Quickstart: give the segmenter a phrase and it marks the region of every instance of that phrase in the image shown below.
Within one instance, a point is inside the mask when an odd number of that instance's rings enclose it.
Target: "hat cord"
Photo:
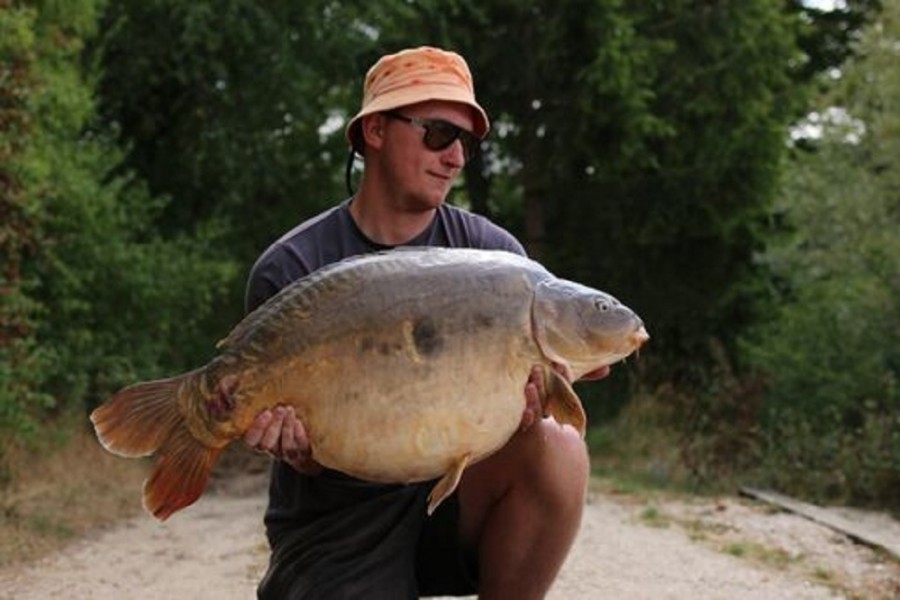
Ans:
[[[349,197],[354,195],[354,191],[351,180],[352,169],[355,157],[355,151],[351,146],[346,164],[345,171],[345,181]]]

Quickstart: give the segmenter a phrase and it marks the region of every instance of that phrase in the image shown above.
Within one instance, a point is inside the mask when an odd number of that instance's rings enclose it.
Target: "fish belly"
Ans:
[[[402,350],[390,355],[348,357],[342,362],[347,372],[319,387],[322,400],[311,409],[301,408],[301,414],[310,436],[314,457],[324,465],[371,481],[402,482],[420,481],[443,475],[460,456],[470,454],[474,462],[501,447],[517,429],[524,407],[524,388],[530,368],[526,361],[509,361],[508,348],[491,348],[495,353],[474,352],[467,345],[454,352],[447,349],[443,356],[434,358],[410,357]]]

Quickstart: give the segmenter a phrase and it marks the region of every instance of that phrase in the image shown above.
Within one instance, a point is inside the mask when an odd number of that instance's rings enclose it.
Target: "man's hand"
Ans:
[[[279,405],[274,408],[262,411],[255,419],[243,437],[244,442],[252,449],[268,453],[272,457],[285,462],[301,473],[312,475],[318,474],[323,467],[312,458],[310,444],[304,427],[296,415],[293,407]]]
[[[545,394],[543,374],[542,366],[534,366],[525,387],[525,392],[526,404],[519,427],[520,431],[524,431],[531,427],[533,424],[543,417],[543,404],[542,399]],[[588,373],[582,376],[580,380],[598,380],[604,378],[610,374],[610,366],[604,366]]]
[[[543,418],[543,404],[542,399],[545,394],[543,372],[542,367],[535,365],[532,369],[525,387],[525,396],[526,402],[519,428],[520,431],[525,431],[531,427],[534,423]]]

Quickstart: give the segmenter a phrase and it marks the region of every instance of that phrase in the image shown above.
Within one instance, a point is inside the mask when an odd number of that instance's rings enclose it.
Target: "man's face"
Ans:
[[[453,183],[466,163],[461,140],[456,140],[443,150],[429,150],[423,141],[425,131],[421,126],[401,120],[382,116],[383,137],[382,156],[383,174],[391,192],[391,201],[398,203],[398,208],[415,211],[430,210],[440,205],[445,199]],[[407,117],[423,119],[441,119],[468,131],[472,131],[474,126],[471,108],[461,104],[441,101],[429,101],[396,109],[392,112]]]

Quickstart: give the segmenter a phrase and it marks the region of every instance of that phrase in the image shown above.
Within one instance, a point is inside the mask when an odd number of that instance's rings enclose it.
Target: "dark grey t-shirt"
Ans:
[[[390,588],[390,597],[416,597],[414,566],[418,552],[416,546],[425,516],[425,502],[431,483],[416,485],[388,485],[367,483],[328,469],[314,477],[303,475],[284,463],[275,460],[272,470],[265,524],[273,553],[269,571],[260,586],[260,597],[375,597]],[[349,213],[350,199],[294,228],[269,247],[257,260],[249,276],[246,297],[246,312],[253,310],[290,283],[326,265],[348,257],[389,249],[367,238],[357,226]],[[441,205],[429,227],[403,245],[457,247],[506,250],[525,255],[523,247],[512,235],[483,217],[449,205]]]
[[[367,238],[357,226],[349,213],[350,199],[297,226],[274,243],[260,256],[250,273],[246,296],[246,308],[248,313],[288,284],[324,266],[348,257],[383,250],[390,248]],[[524,255],[524,249],[512,235],[483,217],[450,205],[442,205],[431,224],[420,234],[402,245],[409,246],[439,246],[505,250]]]

